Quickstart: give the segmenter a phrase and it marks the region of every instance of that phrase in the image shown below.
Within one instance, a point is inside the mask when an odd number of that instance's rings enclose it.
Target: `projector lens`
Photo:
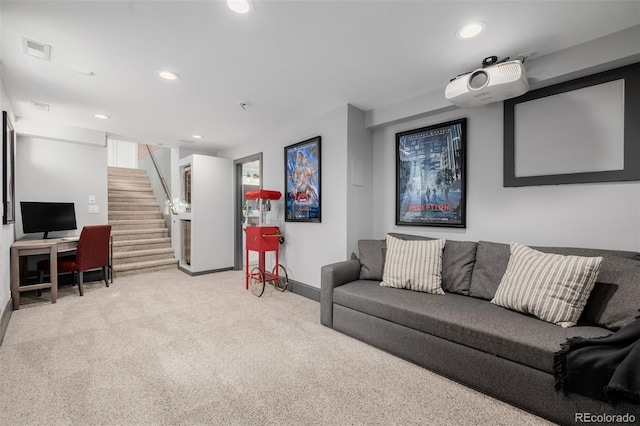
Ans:
[[[486,85],[488,81],[488,76],[486,72],[482,70],[474,72],[469,79],[468,83],[468,87],[475,90],[480,89]]]

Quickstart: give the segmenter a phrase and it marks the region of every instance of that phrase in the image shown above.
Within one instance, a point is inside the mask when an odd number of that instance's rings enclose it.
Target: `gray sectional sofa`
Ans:
[[[488,242],[447,241],[442,256],[442,285],[446,295],[437,295],[380,286],[386,250],[385,240],[364,240],[359,243],[359,258],[324,266],[321,273],[321,323],[327,326],[506,402],[560,424],[576,424],[577,417],[585,413],[596,415],[630,414],[635,416],[635,424],[640,423],[640,405],[625,402],[615,406],[577,394],[564,395],[554,389],[553,356],[569,338],[577,336],[588,338],[608,335],[637,316],[640,305],[640,253],[593,249],[534,247],[539,251],[567,255],[604,257],[598,279],[577,326],[565,328],[490,303],[509,262],[510,245]],[[430,238],[399,234],[389,234],[402,239],[426,239]]]

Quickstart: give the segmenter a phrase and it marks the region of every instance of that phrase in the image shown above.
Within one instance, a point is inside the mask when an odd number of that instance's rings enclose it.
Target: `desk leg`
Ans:
[[[51,295],[52,303],[56,303],[57,299],[58,282],[57,257],[57,245],[53,244],[50,249],[50,273],[51,291]]]
[[[10,269],[11,277],[11,294],[13,305],[13,309],[14,311],[19,309],[19,299],[20,295],[19,288],[20,283],[19,282],[20,277],[19,264],[19,251],[15,248],[11,248],[11,265]]]

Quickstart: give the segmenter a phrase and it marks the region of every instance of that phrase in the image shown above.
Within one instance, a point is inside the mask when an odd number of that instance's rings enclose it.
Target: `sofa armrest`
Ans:
[[[321,306],[321,323],[328,327],[332,327],[333,323],[333,288],[359,279],[361,265],[358,259],[350,260],[326,265],[321,268],[321,292],[320,296]]]

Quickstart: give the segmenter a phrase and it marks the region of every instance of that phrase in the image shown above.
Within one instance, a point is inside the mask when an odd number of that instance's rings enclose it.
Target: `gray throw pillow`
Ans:
[[[442,264],[442,287],[445,292],[455,293],[463,295],[469,295],[473,268],[476,260],[476,250],[478,245],[476,242],[447,240],[443,253]]]
[[[605,257],[598,277],[582,316],[581,320],[613,330],[616,330],[633,321],[640,313],[640,261],[617,257]]]
[[[361,267],[359,279],[364,280],[371,280],[382,281],[386,249],[386,240],[359,240],[358,245]]]
[[[507,244],[479,241],[476,252],[476,259],[472,275],[469,293],[470,296],[482,299],[489,300],[493,298],[507,268],[510,256],[510,246]]]
[[[446,292],[469,295],[473,270],[476,259],[476,250],[479,243],[467,241],[462,241],[446,240],[446,244],[443,252],[442,261],[442,289]],[[397,233],[389,233],[390,236],[403,240],[433,240],[436,238]],[[508,259],[508,245],[507,247],[507,261]],[[494,296],[492,295],[488,299]]]

